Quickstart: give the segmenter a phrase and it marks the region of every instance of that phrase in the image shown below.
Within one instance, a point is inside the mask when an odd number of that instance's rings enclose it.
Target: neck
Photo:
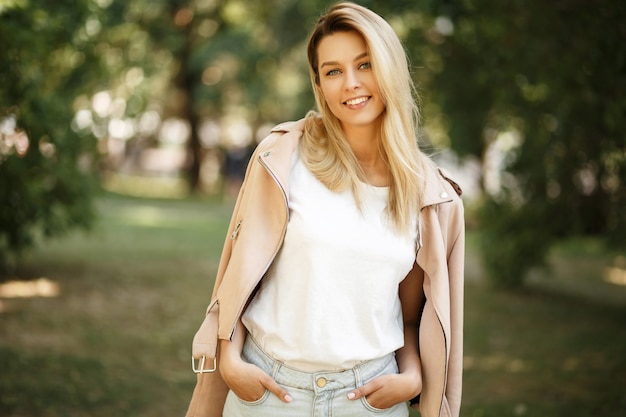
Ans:
[[[372,165],[377,163],[380,158],[379,147],[380,136],[378,130],[369,126],[363,127],[357,127],[344,128],[344,132],[347,140],[359,162],[363,165]]]
[[[378,129],[369,128],[357,128],[352,128],[348,131],[344,130],[346,137],[365,176],[365,181],[370,184],[376,186],[389,186],[389,173],[388,168],[380,151],[379,145],[380,137]]]

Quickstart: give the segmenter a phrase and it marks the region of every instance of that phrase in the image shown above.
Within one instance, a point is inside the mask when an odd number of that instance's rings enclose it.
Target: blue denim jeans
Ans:
[[[292,403],[284,403],[268,391],[257,401],[249,402],[239,399],[231,390],[228,394],[222,417],[359,417],[368,416],[391,417],[408,417],[408,405],[404,403],[398,404],[388,409],[379,409],[371,406],[364,397],[358,400],[348,400],[347,395],[351,390],[368,382],[375,377],[399,372],[393,352],[381,358],[361,363],[351,369],[335,372],[321,372],[309,373],[290,368],[271,358],[255,343],[251,337],[247,337],[241,356],[248,362],[255,364],[270,375],[289,392],[293,399]]]

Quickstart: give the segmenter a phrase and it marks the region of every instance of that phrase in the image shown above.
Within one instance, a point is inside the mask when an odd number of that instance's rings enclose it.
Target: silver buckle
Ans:
[[[216,358],[213,358],[213,368],[211,369],[205,369],[206,356],[204,354],[199,361],[199,368],[196,368],[196,359],[192,357],[192,368],[193,372],[197,374],[206,373],[212,373],[216,371],[217,367],[217,362]]]

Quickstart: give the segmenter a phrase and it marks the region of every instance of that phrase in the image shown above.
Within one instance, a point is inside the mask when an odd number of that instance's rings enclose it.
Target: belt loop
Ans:
[[[355,380],[355,384],[357,388],[363,385],[361,380],[360,367],[361,366],[357,365],[352,368],[354,374]]]

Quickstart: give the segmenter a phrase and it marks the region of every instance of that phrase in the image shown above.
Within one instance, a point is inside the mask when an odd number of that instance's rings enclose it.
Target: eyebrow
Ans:
[[[325,66],[330,66],[339,65],[339,62],[335,61],[328,61],[321,64],[320,67],[321,68]],[[354,58],[353,62],[361,59],[368,56],[369,54],[367,51],[360,54]]]

